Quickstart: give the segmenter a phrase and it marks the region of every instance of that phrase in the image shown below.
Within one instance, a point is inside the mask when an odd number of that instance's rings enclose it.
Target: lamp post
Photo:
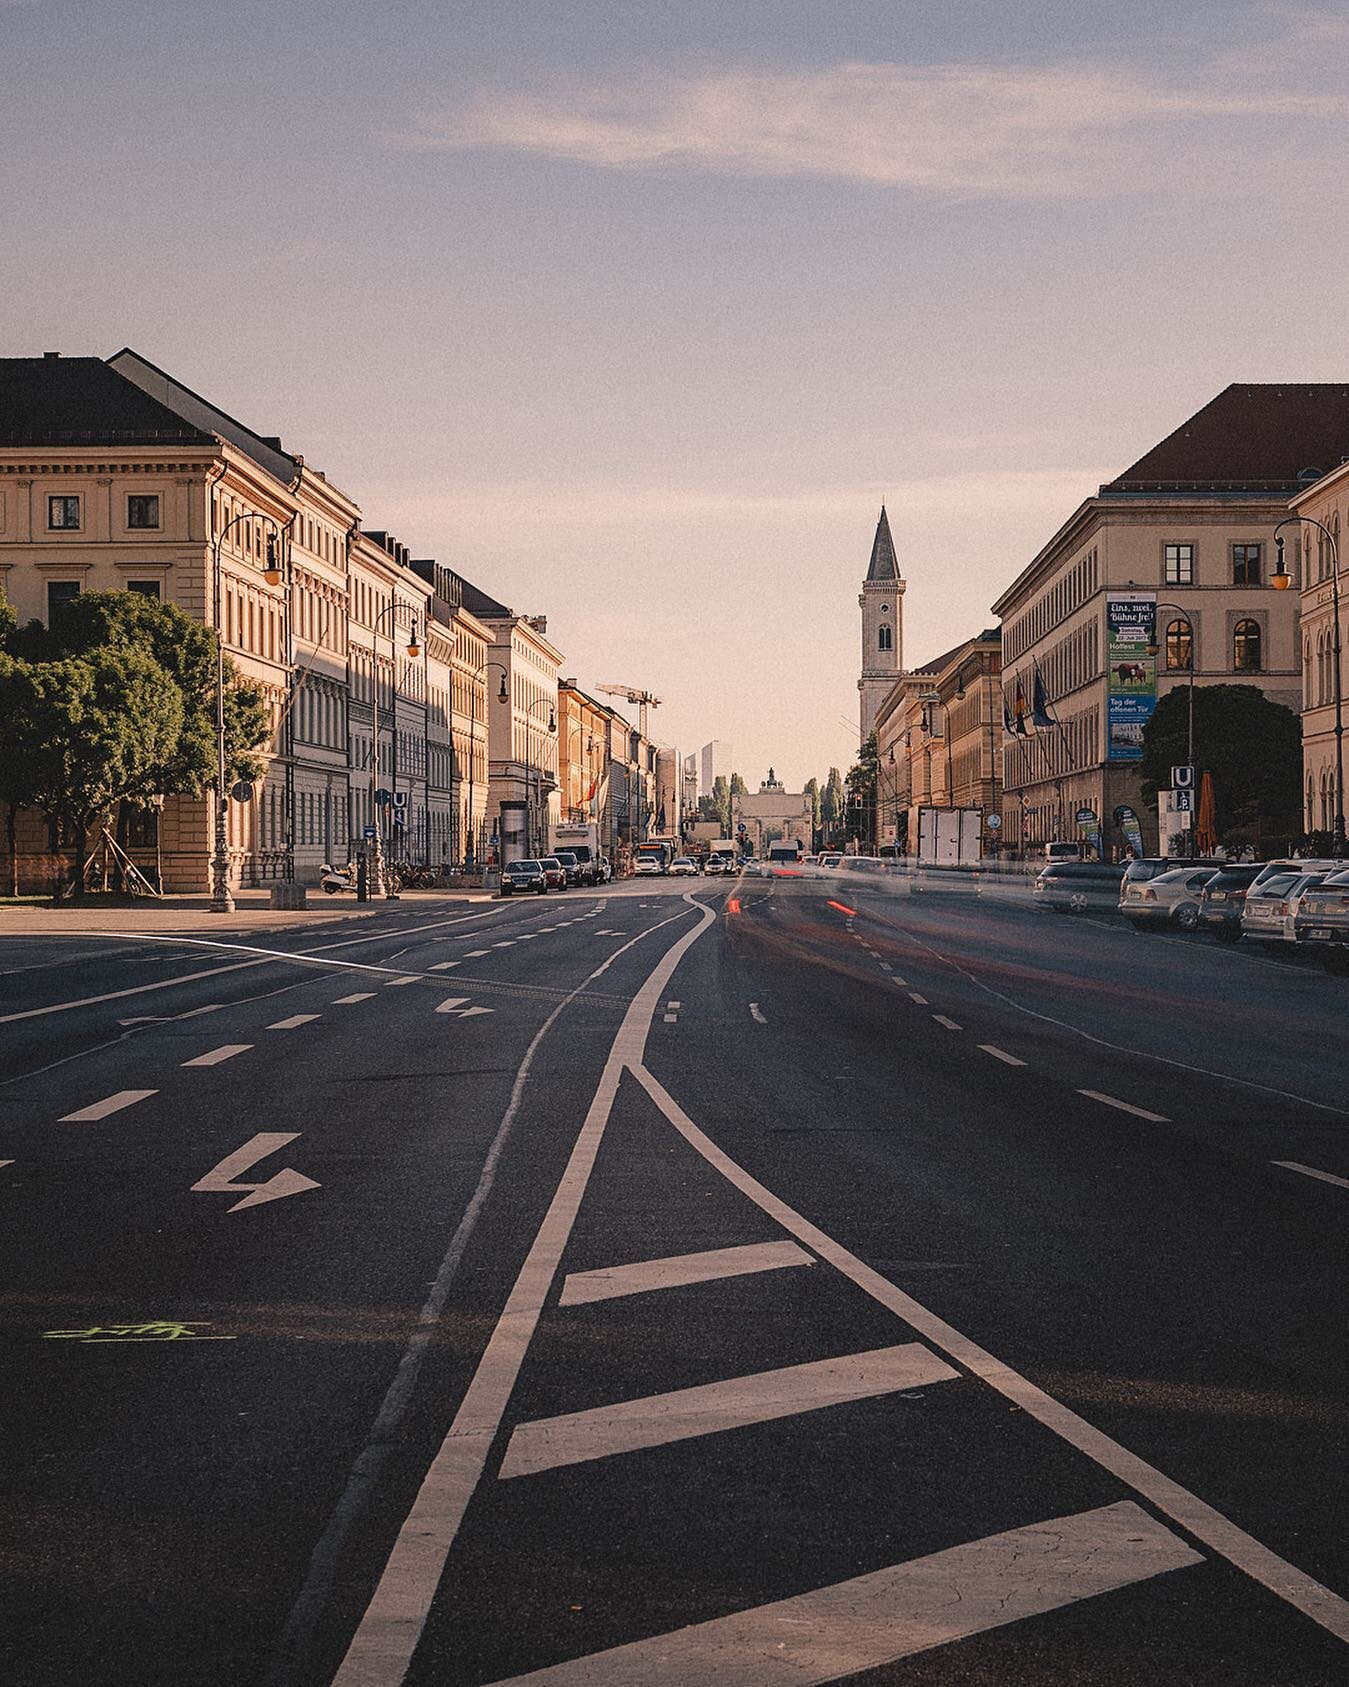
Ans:
[[[476,859],[473,830],[473,796],[475,777],[476,733],[476,692],[478,681],[484,678],[487,670],[494,667],[500,670],[502,677],[497,699],[504,704],[508,701],[507,670],[503,664],[487,659],[474,673],[470,694],[470,705],[469,794],[466,826],[465,861]]]
[[[379,783],[380,745],[380,722],[378,658],[378,641],[384,621],[390,619],[391,653],[394,657],[391,702],[396,730],[397,671],[396,653],[392,651],[393,628],[401,623],[409,627],[409,640],[405,650],[410,660],[414,660],[419,656],[421,648],[417,635],[417,615],[410,605],[401,603],[395,594],[376,616],[373,625],[374,666],[372,692],[372,751],[370,761],[370,811],[374,834],[372,856],[372,871],[376,885],[383,883],[386,899],[397,899],[397,892],[390,877],[386,875],[377,799]]]
[[[1157,602],[1154,607],[1154,636],[1148,647],[1150,655],[1156,658],[1163,647],[1158,635],[1158,628],[1155,617],[1158,612],[1165,610],[1174,612],[1184,620],[1188,644],[1188,660],[1186,666],[1188,673],[1187,730],[1187,764],[1193,769],[1194,757],[1195,632],[1191,614],[1180,606],[1169,602]],[[1189,860],[1195,860],[1195,814],[1191,810],[1187,831]]]
[[[1310,517],[1295,514],[1278,523],[1274,530],[1278,565],[1269,582],[1275,590],[1287,590],[1292,577],[1285,565],[1285,544],[1279,529],[1290,524],[1303,523],[1317,529],[1329,545],[1331,566],[1332,636],[1335,775],[1335,804],[1332,855],[1335,860],[1345,859],[1346,851],[1346,834],[1344,804],[1342,668],[1338,578],[1339,574],[1337,540],[1330,529]]]
[[[533,712],[545,704],[549,709],[548,734],[556,732],[556,718],[552,700],[545,696],[536,700],[526,712],[526,726],[527,730],[526,755],[527,776],[526,787],[528,804],[529,774],[536,773],[535,784],[535,808],[541,807],[542,769],[534,764],[532,756]],[[537,837],[539,841],[539,849],[530,853],[545,854],[541,825],[536,831],[533,827],[527,809],[527,840]]]
[[[282,524],[266,514],[248,511],[233,516],[218,532],[213,543],[213,602],[217,650],[216,679],[216,794],[212,864],[212,890],[209,912],[232,913],[236,907],[230,891],[226,814],[226,789],[225,668],[221,548],[225,538],[232,528],[244,522],[259,521],[275,530],[267,534],[266,547],[267,571],[277,568],[277,538],[283,531]]]

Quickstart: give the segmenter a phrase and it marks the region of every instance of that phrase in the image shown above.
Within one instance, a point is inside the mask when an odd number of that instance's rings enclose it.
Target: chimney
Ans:
[[[47,361],[60,359],[60,351],[45,351],[42,358]]]

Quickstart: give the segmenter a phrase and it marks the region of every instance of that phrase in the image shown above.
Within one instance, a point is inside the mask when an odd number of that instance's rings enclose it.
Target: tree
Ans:
[[[873,841],[879,765],[876,733],[872,732],[860,748],[857,762],[850,768],[845,781],[847,794],[846,835],[861,841]]]
[[[809,797],[811,805],[811,822],[812,832],[811,847],[814,848],[821,828],[822,810],[822,799],[818,780],[814,776],[805,783],[803,794]]]
[[[1194,688],[1194,745],[1197,771],[1211,773],[1216,807],[1216,826],[1220,837],[1249,832],[1253,842],[1265,835],[1301,832],[1301,730],[1298,716],[1283,705],[1271,701],[1256,686],[1235,684]],[[1171,767],[1186,762],[1188,687],[1178,685],[1161,698],[1144,731],[1140,770],[1145,798],[1155,800],[1159,789],[1170,786]]]
[[[731,798],[742,797],[749,793],[745,782],[740,774],[736,772],[731,772],[729,789]]]
[[[833,830],[840,820],[845,800],[845,788],[840,770],[835,766],[830,766],[821,798],[821,822],[826,830]]]
[[[714,780],[711,800],[715,811],[715,816],[722,828],[722,836],[729,836],[731,825],[731,792],[725,776],[718,775]]]

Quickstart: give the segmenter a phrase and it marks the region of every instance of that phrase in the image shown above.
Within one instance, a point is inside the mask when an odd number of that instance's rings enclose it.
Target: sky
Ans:
[[[0,0],[0,136],[11,203],[0,253],[0,355],[109,355],[127,344],[322,470],[360,503],[365,523],[453,566],[520,612],[545,614],[569,677],[648,688],[662,699],[651,730],[682,750],[727,738],[751,788],[772,766],[792,786],[856,755],[859,594],[882,498],[905,578],[903,661],[913,667],[995,621],[988,607],[1079,504],[1230,382],[1345,379],[1349,5],[857,0],[270,0]]]

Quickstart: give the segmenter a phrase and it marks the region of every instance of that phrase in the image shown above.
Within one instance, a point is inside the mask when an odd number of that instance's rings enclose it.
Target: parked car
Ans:
[[[1229,864],[1219,869],[1204,887],[1201,898],[1198,929],[1208,931],[1219,941],[1234,942],[1241,938],[1241,915],[1247,893],[1262,868],[1257,864]]]
[[[1131,868],[1141,864],[1135,861],[1125,873],[1121,888],[1119,909],[1138,929],[1173,926],[1188,933],[1197,928],[1201,894],[1204,886],[1218,869],[1214,866],[1200,867],[1185,866],[1175,867],[1144,879],[1130,877]]]
[[[547,889],[552,890],[563,890],[567,888],[568,880],[566,870],[556,856],[541,857],[541,865],[545,874]]]
[[[690,857],[677,857],[671,864],[669,870],[670,876],[696,876],[698,870],[696,865]]]
[[[534,891],[539,894],[546,894],[548,883],[542,864],[536,860],[517,860],[506,865],[502,870],[501,883],[501,894],[506,897],[516,892]]]
[[[1261,884],[1276,874],[1289,873],[1303,874],[1319,871],[1331,874],[1343,868],[1345,864],[1328,858],[1304,859],[1290,857],[1275,859],[1259,864],[1255,884]]]
[[[1288,910],[1286,899],[1304,876],[1290,870],[1255,879],[1248,889],[1242,908],[1240,920],[1242,937],[1265,941],[1283,941]]]
[[[1296,941],[1316,953],[1328,971],[1349,974],[1349,869],[1340,864],[1339,869],[1325,877],[1320,884],[1307,890],[1299,900],[1293,921]]]
[[[1076,914],[1117,909],[1125,868],[1120,864],[1066,860],[1053,862],[1038,873],[1033,886],[1033,905]]]
[[[554,857],[563,867],[568,886],[579,886],[586,882],[586,869],[574,852],[566,850],[554,851]]]

